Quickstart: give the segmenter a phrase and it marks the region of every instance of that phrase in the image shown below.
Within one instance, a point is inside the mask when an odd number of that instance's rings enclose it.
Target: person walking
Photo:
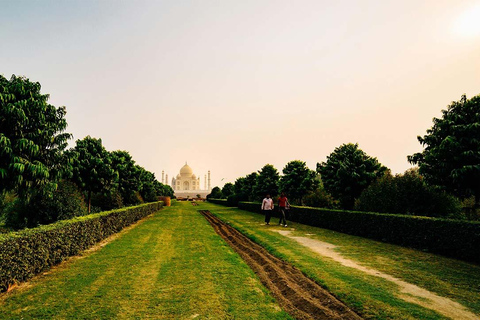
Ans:
[[[278,199],[278,203],[280,214],[280,218],[279,225],[284,225],[282,226],[287,227],[286,214],[286,209],[287,211],[290,207],[290,205],[287,198],[283,192],[282,192],[280,197]]]
[[[264,199],[263,199],[261,208],[263,213],[265,216],[265,224],[268,225],[270,221],[272,212],[274,207],[273,200],[271,199],[269,194],[268,193]]]

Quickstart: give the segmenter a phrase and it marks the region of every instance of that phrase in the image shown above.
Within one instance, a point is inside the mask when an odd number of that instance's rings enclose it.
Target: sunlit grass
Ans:
[[[273,253],[294,264],[350,306],[367,318],[376,319],[443,319],[443,317],[430,310],[398,298],[399,291],[398,286],[386,280],[366,274],[360,271],[345,267],[331,259],[322,257],[291,239],[272,230],[280,228],[273,225],[265,226],[263,222],[263,216],[232,208],[207,203],[200,205],[201,209],[208,209],[217,216],[226,221],[269,249]],[[475,313],[480,314],[480,266],[428,253],[323,229],[297,224],[288,224],[294,228],[292,235],[308,237],[336,245],[338,252],[347,258],[357,261],[361,264],[391,275],[429,290],[441,296],[450,298],[462,304]]]

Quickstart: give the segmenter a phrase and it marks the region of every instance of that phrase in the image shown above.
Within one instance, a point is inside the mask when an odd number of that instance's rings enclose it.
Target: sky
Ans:
[[[154,173],[159,181],[163,170],[172,179],[187,161],[201,181],[210,169],[213,186],[219,186],[272,164],[281,172],[289,161],[302,160],[313,170],[337,147],[345,143],[358,143],[360,148],[397,174],[411,167],[406,156],[423,150],[416,138],[432,126],[432,118],[441,116],[441,110],[465,94],[468,98],[480,94],[480,0],[378,0],[214,1],[137,1],[104,0],[52,1],[0,0],[0,74],[8,78],[13,74],[26,77],[42,85],[42,92],[50,95],[50,104],[67,107],[68,132],[74,135],[69,146],[88,135],[101,139],[107,150],[127,150],[138,164]]]

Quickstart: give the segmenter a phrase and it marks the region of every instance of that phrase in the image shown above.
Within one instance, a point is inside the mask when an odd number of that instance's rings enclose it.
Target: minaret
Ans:
[[[161,179],[162,184],[165,184],[164,176],[164,172],[162,169],[162,181]],[[168,179],[167,182],[168,184]]]
[[[204,190],[207,190],[207,175],[205,175],[204,184]]]
[[[168,174],[166,174],[165,178],[165,182],[168,183]]]
[[[210,192],[211,188],[211,182],[210,173],[210,169],[208,172],[208,189]]]

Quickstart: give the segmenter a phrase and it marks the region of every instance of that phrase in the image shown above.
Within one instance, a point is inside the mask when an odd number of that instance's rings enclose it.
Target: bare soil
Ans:
[[[290,264],[274,256],[261,246],[252,241],[232,227],[226,224],[214,216],[208,211],[199,211],[214,228],[214,229],[246,262],[258,276],[263,284],[270,290],[277,301],[284,310],[297,319],[363,319],[344,304],[315,282],[306,276],[299,270]]]

